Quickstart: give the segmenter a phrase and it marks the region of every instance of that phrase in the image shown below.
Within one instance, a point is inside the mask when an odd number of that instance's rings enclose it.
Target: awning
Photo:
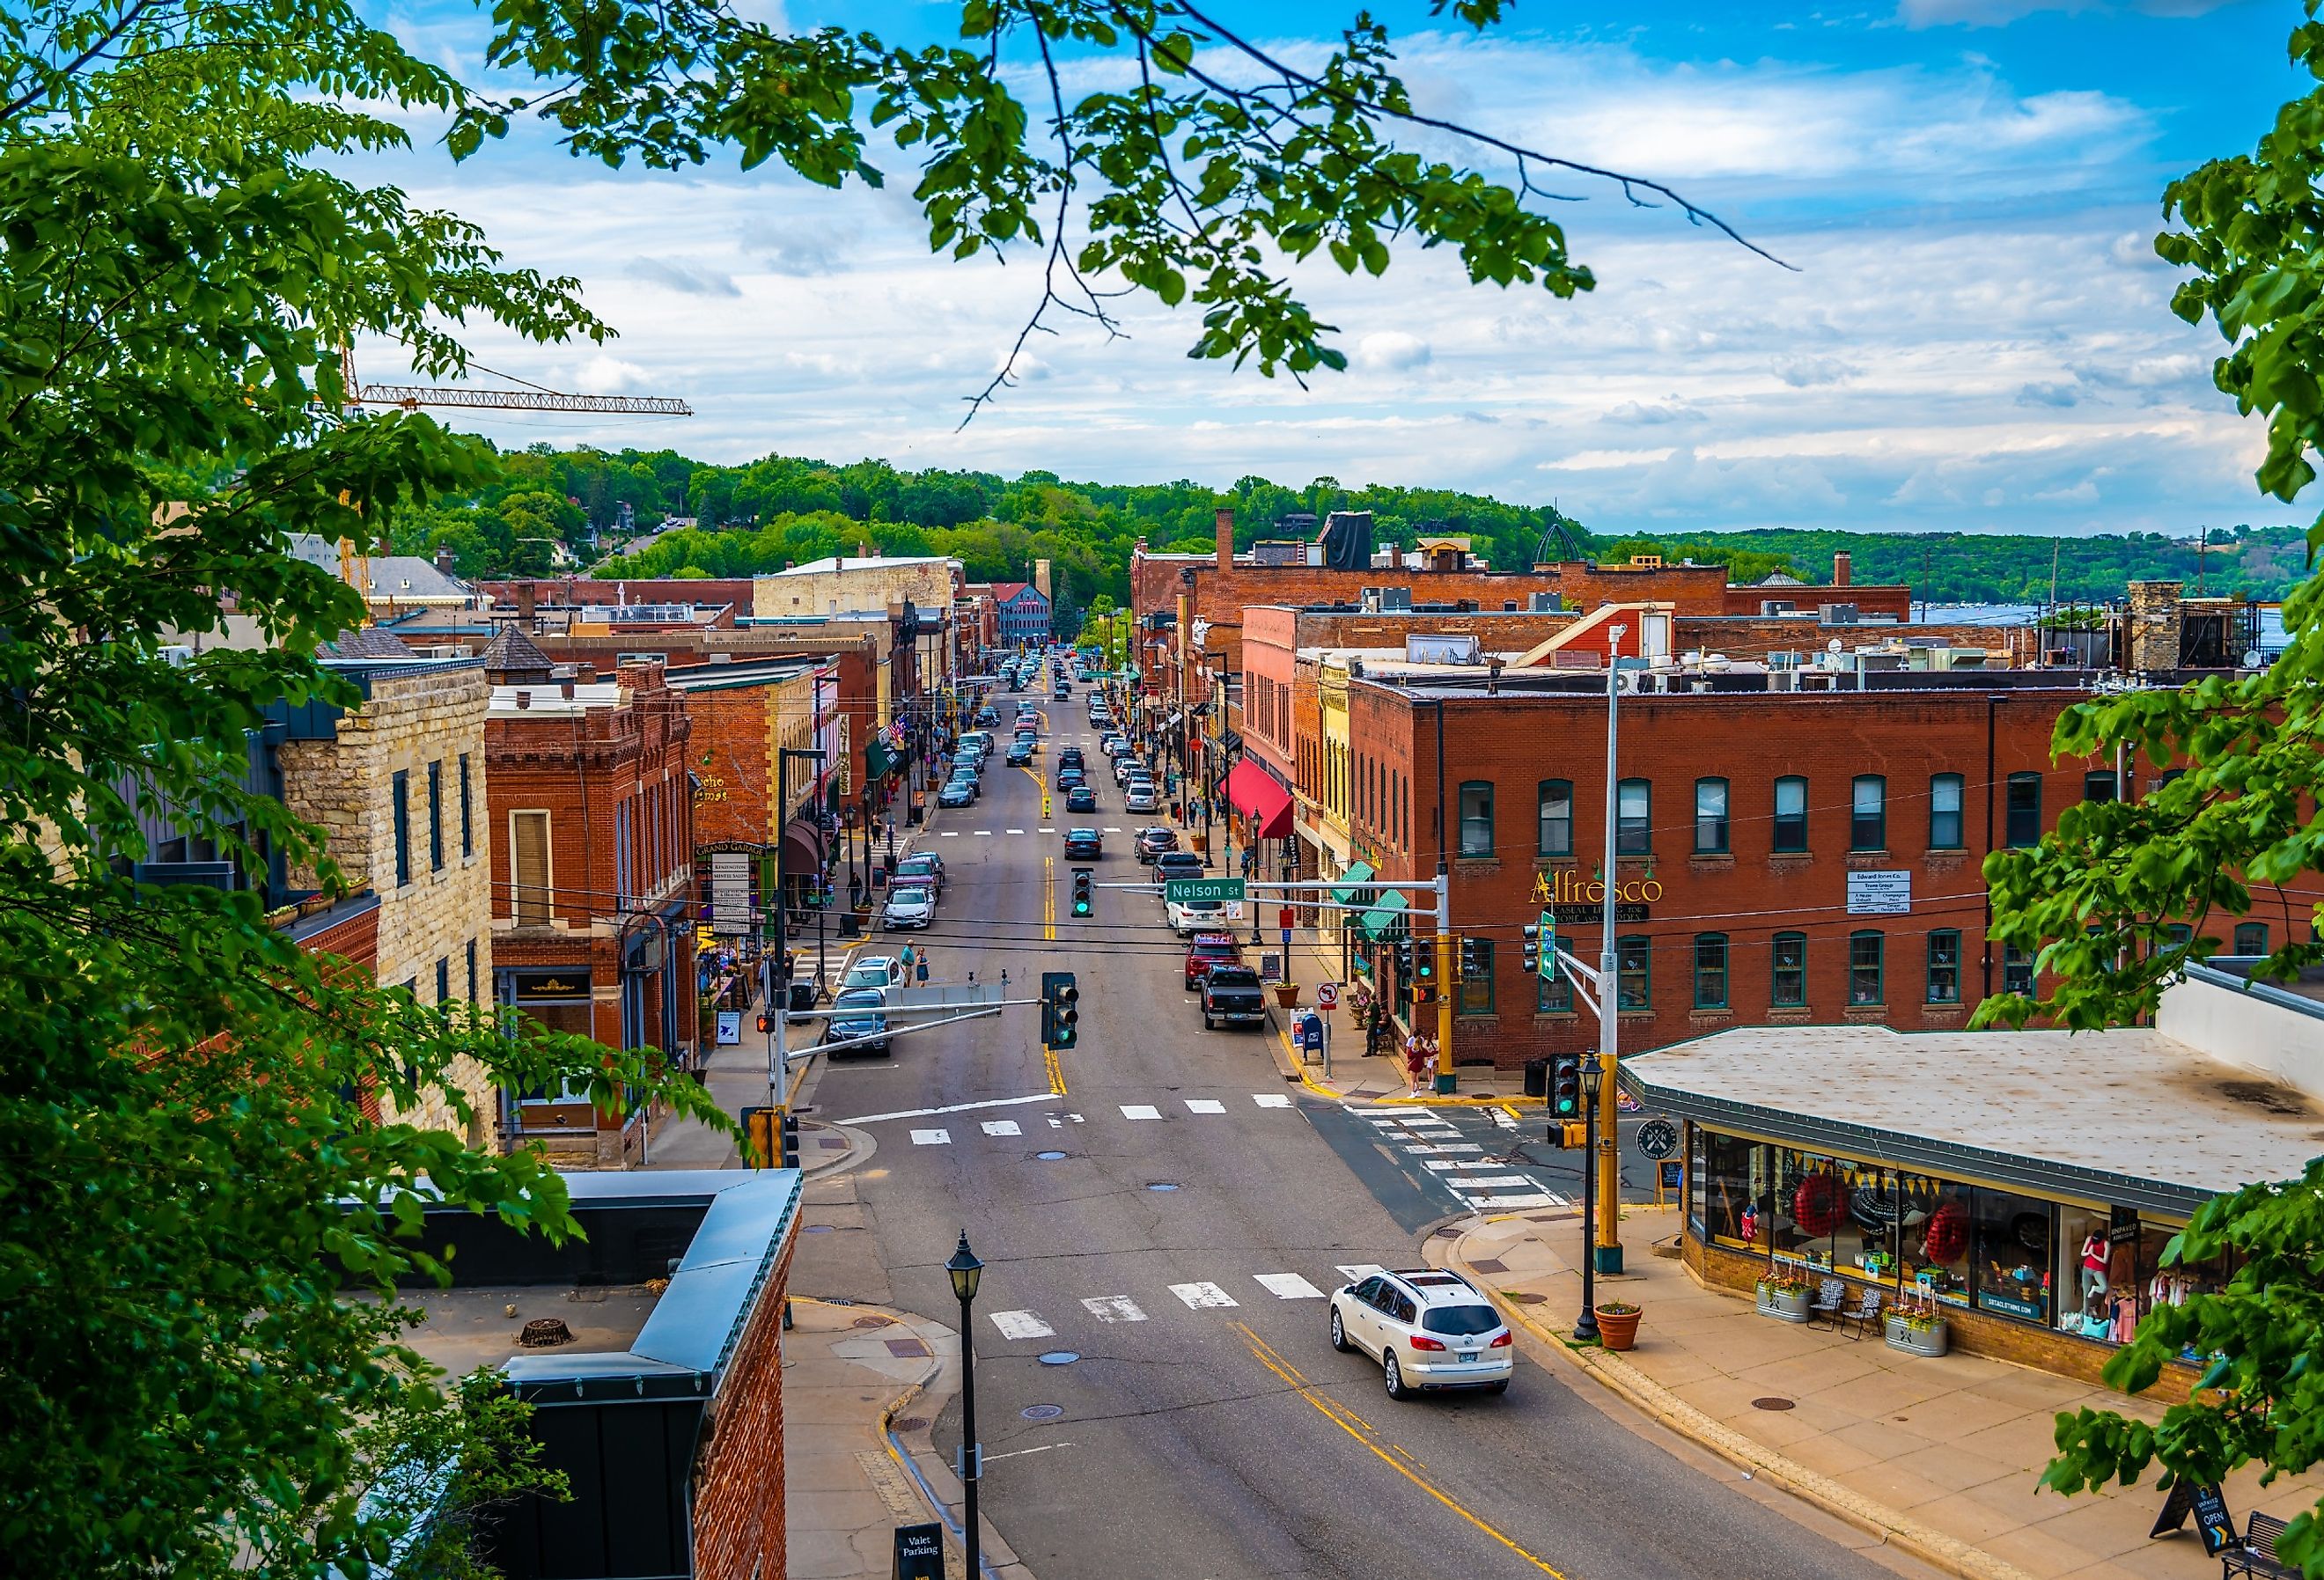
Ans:
[[[1173,712],[1164,723],[1162,727],[1166,729],[1175,728],[1179,723],[1182,716],[1179,712]]]
[[[1360,925],[1367,937],[1376,939],[1385,936],[1396,924],[1401,913],[1408,908],[1408,901],[1401,890],[1390,889],[1382,892],[1379,900],[1359,918]]]
[[[866,744],[866,765],[867,778],[875,782],[894,770],[899,761],[899,754],[882,740],[875,739]]]
[[[1292,827],[1292,801],[1289,793],[1256,762],[1247,759],[1237,763],[1225,781],[1225,792],[1229,800],[1243,817],[1259,820],[1258,836],[1271,839],[1287,837]]]
[[[1330,891],[1333,900],[1343,908],[1354,903],[1366,882],[1373,877],[1375,870],[1365,862],[1356,861],[1350,864],[1344,870],[1342,882]]]
[[[825,845],[821,831],[816,824],[805,818],[795,818],[783,829],[781,862],[786,877],[818,873],[823,867]]]

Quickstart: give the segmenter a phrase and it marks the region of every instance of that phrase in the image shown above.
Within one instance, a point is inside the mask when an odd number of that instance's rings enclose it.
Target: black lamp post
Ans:
[[[971,1249],[964,1230],[945,1268],[961,1307],[960,1343],[963,1373],[962,1479],[964,1492],[964,1545],[967,1580],[977,1580],[981,1566],[978,1492],[982,1458],[976,1427],[973,1383],[974,1363],[971,1307],[977,1292],[983,1265]]]
[[[1572,1336],[1579,1343],[1596,1343],[1600,1337],[1594,1309],[1595,1227],[1596,1130],[1597,1104],[1602,1080],[1602,1067],[1594,1049],[1581,1059],[1580,1075],[1585,1117],[1585,1141],[1582,1289],[1582,1310]]]

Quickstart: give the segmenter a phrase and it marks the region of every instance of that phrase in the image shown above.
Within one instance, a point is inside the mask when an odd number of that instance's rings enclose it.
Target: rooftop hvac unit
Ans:
[[[1760,605],[1760,614],[1764,617],[1788,615],[1796,613],[1795,601],[1784,599],[1762,599]]]
[[[1561,596],[1554,592],[1539,591],[1529,595],[1527,608],[1530,613],[1547,613],[1559,612],[1562,605]]]
[[[1851,625],[1858,623],[1858,611],[1856,604],[1834,604],[1819,605],[1819,623],[1828,625]]]
[[[1797,689],[1798,671],[1788,668],[1771,668],[1767,672],[1768,690],[1775,692],[1790,692]]]
[[[1410,612],[1412,608],[1412,593],[1409,587],[1390,587],[1382,589],[1379,607],[1382,612]]]

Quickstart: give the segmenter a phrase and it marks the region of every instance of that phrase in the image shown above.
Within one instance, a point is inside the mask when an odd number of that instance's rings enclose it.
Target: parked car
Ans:
[[[1205,870],[1202,856],[1198,853],[1170,848],[1160,852],[1155,859],[1157,881],[1203,877]]]
[[[936,898],[932,888],[918,882],[891,886],[882,910],[882,925],[890,929],[925,929],[934,921],[936,909]]]
[[[1204,1024],[1206,1030],[1220,1025],[1263,1025],[1266,1019],[1265,1000],[1259,973],[1241,964],[1221,964],[1207,971],[1199,985]]]
[[[1216,931],[1204,931],[1195,935],[1191,941],[1183,963],[1184,983],[1189,991],[1197,989],[1213,968],[1227,965],[1240,966],[1241,960],[1239,946],[1231,935]]]
[[[905,980],[905,970],[899,956],[881,954],[858,956],[842,982],[842,990],[865,986],[882,988],[902,984]]]
[[[945,867],[941,856],[932,852],[918,852],[901,857],[897,867],[893,881],[900,883],[924,878],[932,883],[936,893],[941,896],[946,882]]]
[[[1149,781],[1132,782],[1124,791],[1124,809],[1129,812],[1152,814],[1158,809],[1158,801]]]
[[[1065,836],[1065,854],[1068,860],[1095,860],[1102,857],[1102,834],[1096,829],[1084,827],[1068,829]]]
[[[1177,837],[1174,829],[1159,825],[1140,828],[1135,838],[1134,846],[1139,861],[1144,864],[1153,864],[1159,855],[1177,849]]]
[[[1166,902],[1166,918],[1172,931],[1182,937],[1201,929],[1219,928],[1237,919],[1236,912],[1230,910],[1226,902],[1214,900],[1192,900]]]
[[[1387,1394],[1399,1400],[1422,1389],[1482,1388],[1493,1393],[1505,1393],[1514,1372],[1514,1338],[1497,1308],[1460,1274],[1434,1269],[1410,1269],[1376,1274],[1334,1291],[1330,1299],[1329,1337],[1336,1351],[1360,1350],[1380,1360]]]
[[[975,799],[975,790],[972,784],[958,781],[947,783],[938,793],[936,799],[940,808],[964,808],[970,806]]]
[[[837,1049],[828,1056],[834,1058],[854,1055],[886,1056],[891,1052],[883,990],[876,987],[844,988],[835,1000],[820,1040],[825,1044],[863,1036],[876,1039]]]
[[[1074,814],[1094,813],[1098,808],[1094,791],[1085,784],[1075,784],[1067,790],[1065,799],[1066,812]]]

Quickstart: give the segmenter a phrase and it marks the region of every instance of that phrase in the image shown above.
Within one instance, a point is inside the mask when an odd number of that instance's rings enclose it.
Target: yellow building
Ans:
[[[893,604],[909,600],[927,618],[951,609],[959,562],[942,556],[909,557],[864,556],[825,559],[753,579],[752,614],[761,619],[887,612]]]

